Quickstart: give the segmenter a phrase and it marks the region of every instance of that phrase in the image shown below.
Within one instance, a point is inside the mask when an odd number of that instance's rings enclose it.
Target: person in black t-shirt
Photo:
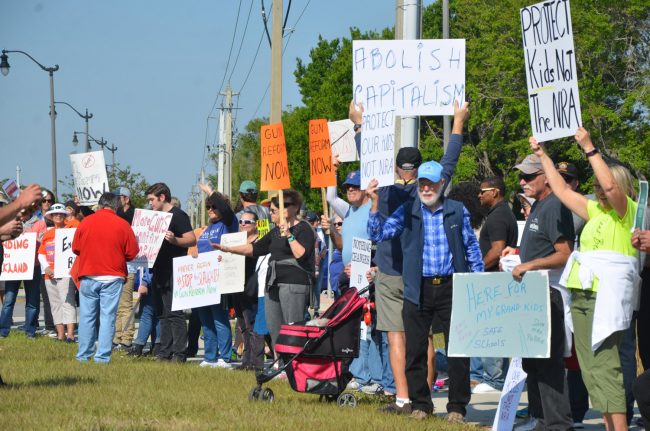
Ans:
[[[505,184],[502,178],[498,177],[490,177],[482,181],[478,196],[483,206],[489,208],[485,222],[481,230],[479,238],[479,243],[485,267],[485,271],[498,271],[499,259],[503,250],[507,247],[516,247],[517,243],[518,229],[516,219],[512,211],[504,199],[505,193]]]
[[[187,330],[184,311],[171,311],[173,294],[173,259],[176,257],[187,256],[188,248],[196,244],[196,237],[193,231],[188,215],[180,209],[175,207],[171,203],[171,193],[167,185],[163,183],[157,183],[146,189],[147,199],[153,210],[168,212],[172,214],[171,222],[153,267],[153,277],[151,285],[155,310],[160,323],[160,350],[156,360],[171,360],[177,362],[185,362],[186,358]]]

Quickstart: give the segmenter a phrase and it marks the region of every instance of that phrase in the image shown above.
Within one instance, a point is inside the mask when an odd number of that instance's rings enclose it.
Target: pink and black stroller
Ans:
[[[282,325],[275,348],[281,357],[271,365],[256,374],[257,385],[249,393],[249,400],[273,401],[274,395],[270,388],[262,388],[263,384],[271,380],[284,371],[293,390],[299,392],[319,394],[322,400],[332,401],[336,400],[339,406],[356,406],[358,400],[352,393],[343,393],[352,376],[348,370],[351,361],[358,356],[360,339],[360,324],[366,299],[359,295],[368,291],[367,287],[358,292],[355,288],[347,289],[317,320],[318,326],[307,325],[303,322]],[[281,360],[284,365],[274,370],[273,366]]]

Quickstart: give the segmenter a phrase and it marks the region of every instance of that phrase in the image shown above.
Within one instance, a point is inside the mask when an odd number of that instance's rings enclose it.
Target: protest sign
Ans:
[[[550,317],[548,276],[546,272],[528,271],[521,282],[517,282],[510,273],[499,272],[491,273],[454,273],[452,310],[449,341],[449,357],[501,357],[548,358],[550,354]]]
[[[372,244],[370,240],[361,239],[353,236],[352,249],[350,284],[351,287],[362,288],[368,285],[368,282],[366,278],[366,274],[370,267],[371,259],[371,248]]]
[[[221,294],[244,292],[245,274],[245,257],[241,255],[221,252],[222,259],[220,263],[220,280],[219,285]],[[225,234],[221,236],[220,244],[226,246],[234,246],[246,244],[247,238],[246,232],[236,232],[238,233]]]
[[[366,189],[369,182],[373,179],[377,179],[380,187],[389,186],[394,184],[394,166],[395,152],[394,148],[395,136],[395,109],[381,112],[373,112],[365,111],[362,117],[363,131],[361,138],[360,157],[361,189]]]
[[[77,228],[67,228],[63,229],[55,229],[55,243],[54,266],[54,278],[64,278],[70,276],[70,271],[76,259],[76,255],[73,253],[72,248],[73,239]]]
[[[338,121],[330,122],[329,121],[328,126],[333,157],[337,155],[340,162],[353,162],[359,160],[358,153],[358,149],[355,140],[354,123],[348,119]]]
[[[648,193],[648,182],[640,179],[639,184],[639,195],[637,203],[637,210],[635,216],[635,220],[634,225],[632,228],[632,233],[636,228],[644,230],[646,213]]]
[[[530,114],[533,135],[539,142],[543,142],[574,135],[581,122],[581,110],[578,89],[576,63],[569,0],[553,0],[542,2],[520,9],[520,18],[521,22]]]
[[[3,184],[2,188],[7,195],[10,199],[14,200],[18,197],[20,193],[20,189],[16,183],[13,179],[9,179]]]
[[[72,166],[72,171],[75,187],[75,193],[79,199],[79,204],[88,206],[96,204],[103,193],[109,191],[109,185],[107,177],[103,151],[96,151],[87,153],[75,154],[70,154],[70,158]]]
[[[132,225],[133,230],[139,245],[139,253],[131,263],[136,266],[152,268],[154,264],[163,241],[172,219],[172,213],[157,211],[139,209],[135,209]]]
[[[211,305],[220,303],[219,279],[220,277],[220,266],[218,259],[220,252],[216,251],[200,253],[196,259],[191,256],[178,257],[173,259],[173,288],[172,311]]]
[[[310,171],[311,187],[314,188],[336,186],[337,182],[336,176],[332,164],[332,150],[330,140],[327,119],[316,119],[309,121],[309,137],[310,159]]]
[[[521,358],[517,357],[511,360],[500,398],[492,429],[494,431],[512,431],[516,412],[524,385],[526,380],[527,374],[523,371]]]
[[[365,111],[377,113],[393,111],[395,115],[453,115],[454,99],[462,106],[465,99],[465,39],[419,40],[353,40],[353,94],[355,104],[363,103]],[[368,132],[364,123],[363,133]]]
[[[0,276],[0,281],[23,280],[32,280],[33,276],[36,254],[36,232],[29,232],[21,235],[14,239],[3,242],[4,254],[4,260],[2,266],[2,272]]]
[[[267,125],[261,127],[261,181],[260,190],[265,191],[287,189],[291,187],[290,182],[285,141],[283,127],[282,123]]]

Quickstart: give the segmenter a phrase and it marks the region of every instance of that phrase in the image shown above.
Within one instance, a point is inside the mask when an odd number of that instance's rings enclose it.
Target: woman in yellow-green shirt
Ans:
[[[572,301],[571,308],[576,349],[584,381],[594,407],[602,412],[608,430],[627,430],[625,395],[619,353],[619,345],[624,331],[629,325],[632,313],[632,299],[635,283],[639,282],[636,266],[636,251],[631,244],[631,229],[636,209],[632,177],[627,169],[620,165],[608,165],[593,144],[586,129],[578,128],[575,138],[587,157],[594,172],[594,190],[596,202],[568,188],[551,160],[534,138],[530,138],[531,150],[540,158],[551,189],[564,205],[587,222],[580,237],[580,252],[574,252],[568,262],[561,281],[570,289]]]

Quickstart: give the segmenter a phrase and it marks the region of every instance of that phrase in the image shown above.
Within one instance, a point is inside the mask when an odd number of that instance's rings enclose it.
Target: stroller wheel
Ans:
[[[262,401],[269,402],[273,402],[274,400],[274,395],[273,391],[269,388],[266,388],[258,395],[258,399]]]
[[[260,394],[262,391],[261,387],[255,387],[251,389],[248,395],[249,402],[250,401],[255,401],[259,398]]]
[[[337,401],[337,405],[340,407],[351,407],[353,408],[357,406],[357,398],[353,395],[355,394],[347,393],[343,393],[338,396]]]

